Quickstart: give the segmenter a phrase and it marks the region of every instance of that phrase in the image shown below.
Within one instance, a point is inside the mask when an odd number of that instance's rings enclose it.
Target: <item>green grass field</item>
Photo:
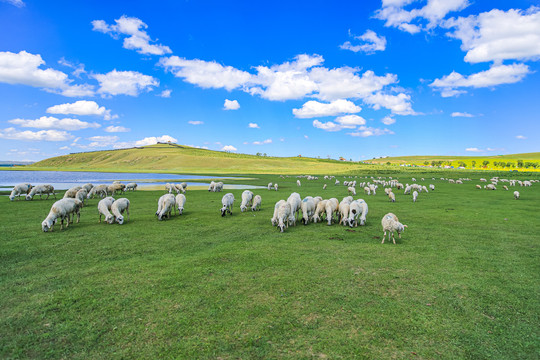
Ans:
[[[397,203],[390,203],[381,189],[376,196],[359,195],[370,205],[366,226],[353,229],[323,224],[298,225],[280,233],[270,223],[274,203],[295,191],[306,195],[343,198],[347,188],[329,183],[328,190],[322,191],[322,176],[316,181],[302,180],[302,187],[295,186],[296,178],[281,179],[275,175],[245,175],[257,179],[243,182],[258,185],[279,182],[280,191],[256,190],[264,198],[261,212],[239,213],[241,190],[232,191],[236,199],[233,215],[222,218],[219,211],[223,194],[188,190],[185,214],[160,222],[154,217],[161,191],[140,191],[124,195],[131,200],[131,219],[122,225],[99,224],[95,198],[82,210],[81,221],[60,232],[43,233],[40,226],[54,200],[13,201],[3,198],[0,292],[0,358],[69,359],[145,358],[272,359],[340,358],[393,359],[537,359],[540,352],[540,222],[537,215],[540,198],[540,185],[519,189],[522,199],[515,201],[511,191],[475,190],[476,180],[459,185],[431,179],[431,174],[413,174],[437,186],[434,192],[419,195],[418,203],[396,190]],[[381,218],[386,212],[394,212],[408,227],[398,244],[382,243]],[[410,184],[411,173],[386,173]],[[472,174],[474,180],[487,174]]]

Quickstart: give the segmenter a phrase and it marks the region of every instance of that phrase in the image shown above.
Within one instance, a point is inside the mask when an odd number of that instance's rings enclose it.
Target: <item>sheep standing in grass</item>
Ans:
[[[397,216],[392,213],[387,213],[389,214],[384,215],[381,222],[383,229],[384,235],[381,243],[384,243],[387,231],[389,233],[389,237],[392,236],[393,243],[396,244],[395,239],[394,232],[398,232],[399,237],[401,240],[401,234],[408,225],[401,224],[398,219]]]
[[[299,193],[293,192],[288,198],[286,202],[290,204],[291,210],[291,216],[290,223],[291,225],[295,225],[296,219],[300,210],[301,210],[301,203],[302,201]]]
[[[323,220],[322,217],[325,213],[327,200],[320,200],[316,205],[314,213],[312,217],[313,222],[316,223]]]
[[[63,198],[75,198],[78,191],[81,190],[82,187],[78,186],[74,187],[73,187],[67,190],[64,195]]]
[[[234,195],[231,193],[226,193],[222,198],[222,202],[221,215],[222,217],[226,216],[227,211],[231,216],[232,214],[232,210],[234,202]]]
[[[124,193],[126,186],[125,184],[117,183],[113,183],[107,187],[107,193],[111,195],[111,196],[118,192]]]
[[[348,222],[350,227],[357,227],[359,221],[361,226],[364,226],[365,224],[368,212],[368,206],[366,202],[362,199],[354,200],[350,205],[350,209]]]
[[[70,215],[73,214],[73,216],[77,215],[77,224],[80,220],[80,210],[83,205],[79,200],[71,198],[65,198],[55,202],[52,206],[50,211],[46,219],[42,223],[42,230],[45,232],[49,231],[53,231],[53,226],[59,218],[61,221],[61,231],[63,228],[65,218],[67,221],[66,227],[70,226],[69,225],[70,219]]]
[[[114,221],[114,217],[110,212],[111,207],[115,200],[113,197],[105,197],[105,198],[99,201],[97,208],[98,208],[99,217],[99,221],[101,224],[101,218],[102,214],[105,217],[105,221],[111,225]]]
[[[114,201],[111,207],[111,212],[115,217],[118,224],[123,225],[124,221],[123,213],[126,212],[128,216],[128,221],[129,219],[129,209],[130,203],[128,199],[126,198],[121,198]]]
[[[308,224],[314,213],[316,206],[313,197],[309,196],[308,196],[307,197],[303,199],[301,203],[302,217],[302,222],[306,225]]]
[[[503,189],[507,191],[509,190],[507,186],[505,185],[503,185]]]
[[[323,186],[323,190],[326,190],[327,186],[327,184],[324,184]]]
[[[477,183],[476,188],[477,189],[482,189],[481,185],[478,185]]]
[[[253,199],[253,202],[251,210],[254,211],[260,210],[261,205],[262,201],[262,197],[260,195],[256,195]]]
[[[19,201],[20,199],[20,195],[23,194],[28,194],[31,190],[32,186],[28,183],[17,184],[13,189],[9,197],[10,201],[14,200],[16,195],[18,198]]]
[[[46,194],[48,199],[51,193],[56,199],[55,191],[54,193],[54,187],[51,185],[39,185],[34,187],[33,187],[29,193],[26,197],[26,200],[32,200],[34,196],[39,194],[41,200],[43,194]]]
[[[134,191],[136,190],[138,185],[136,184],[138,183],[131,182],[133,183],[128,183],[126,186],[125,191]]]
[[[223,186],[224,186],[223,182],[219,182],[215,183],[213,192],[221,192],[223,190]]]
[[[297,180],[297,186],[299,186],[300,188],[301,184],[300,180]]]
[[[273,185],[271,181],[270,183],[268,183],[267,187],[269,191],[272,189],[272,185]]]
[[[339,212],[339,224],[343,224],[344,226],[348,226],[348,217],[350,210],[350,203],[352,203],[345,199],[340,202],[338,210]]]
[[[87,184],[82,185],[82,188],[86,190],[88,194],[94,186],[94,185],[90,183],[85,183]]]
[[[82,188],[83,189],[78,190],[75,196],[75,198],[82,202],[84,205],[84,201],[88,194],[86,189]]]
[[[165,191],[170,194],[171,194],[174,189],[174,184],[166,183],[165,186]]]
[[[274,209],[273,217],[271,218],[271,222],[272,226],[276,226],[278,222],[278,210],[282,204],[284,204],[287,202],[284,200],[278,200],[280,201],[276,202]]]
[[[414,191],[412,195],[413,199],[413,202],[416,202],[417,201],[418,193],[417,191]]]
[[[278,191],[278,184],[276,183],[275,182],[274,187],[275,191]]]
[[[395,196],[396,195],[392,192],[389,192],[388,196],[390,201],[393,202],[395,202],[396,201]]]
[[[291,211],[290,204],[286,202],[282,204],[278,208],[277,212],[277,216],[278,224],[277,225],[280,231],[280,232],[284,232],[285,228],[288,228],[288,222],[291,215]]]
[[[180,215],[182,215],[184,209],[185,201],[186,203],[186,198],[184,194],[177,194],[175,198],[177,208]]]
[[[243,212],[247,210],[247,207],[252,205],[252,201],[254,194],[249,190],[245,190],[242,194],[242,199],[240,207],[241,212]]]
[[[350,186],[348,188],[348,193],[350,194],[354,194],[352,195],[356,196],[356,191],[354,187]]]
[[[430,184],[429,187],[431,191],[434,191],[435,190],[435,186],[432,184]]]
[[[371,193],[371,191],[369,187],[367,186],[364,187],[364,192],[366,195],[370,195]]]
[[[166,194],[162,196],[161,196],[158,201],[158,209],[156,213],[156,216],[158,216],[158,220],[163,220],[164,216],[168,216],[166,217],[170,219],[171,215],[172,212],[176,203],[176,202],[175,198],[173,194]]]
[[[332,225],[333,215],[338,212],[339,203],[337,199],[336,198],[332,198],[327,201],[325,209],[326,210],[326,214],[327,222],[329,226]]]
[[[516,200],[520,198],[520,193],[518,191],[514,191],[514,197]]]
[[[91,189],[87,196],[87,199],[93,198],[95,195],[99,195],[102,198],[106,197],[108,195],[107,192],[107,185],[97,185]]]

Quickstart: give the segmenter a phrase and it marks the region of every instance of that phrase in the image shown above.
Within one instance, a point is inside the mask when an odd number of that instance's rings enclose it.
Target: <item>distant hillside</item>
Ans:
[[[351,162],[323,159],[294,157],[284,158],[239,154],[208,150],[173,144],[158,144],[156,145],[125,149],[77,153],[51,158],[33,164],[27,169],[51,170],[55,169],[80,171],[89,170],[93,171],[142,172],[161,172],[213,174],[257,173],[290,174],[304,173],[308,174],[325,173],[346,173],[360,168],[366,165]]]

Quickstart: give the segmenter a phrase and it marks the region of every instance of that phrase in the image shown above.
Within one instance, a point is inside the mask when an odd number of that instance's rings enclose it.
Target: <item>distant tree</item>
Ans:
[[[519,168],[523,168],[524,163],[523,160],[517,160],[517,167]]]
[[[515,167],[515,164],[512,162],[507,162],[506,166],[509,168],[511,167]]]
[[[488,167],[486,166],[491,162],[487,160],[484,160],[483,163],[482,163],[484,167]]]
[[[386,162],[386,165],[391,165],[391,162],[387,161],[389,162]]]
[[[267,155],[267,153],[264,153],[263,156],[266,157]]]
[[[472,167],[474,168],[476,166],[476,162],[474,159],[472,162]]]
[[[256,156],[261,156],[262,155],[259,151],[258,153],[257,151]]]
[[[429,161],[424,161],[424,165],[429,165]]]

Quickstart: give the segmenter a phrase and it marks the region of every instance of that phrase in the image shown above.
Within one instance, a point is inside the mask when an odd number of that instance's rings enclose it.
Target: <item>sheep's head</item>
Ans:
[[[278,230],[279,228],[280,232],[284,232],[285,226],[285,224],[283,223],[279,223],[278,226]]]
[[[15,197],[14,195],[10,195],[9,197],[10,201],[12,201],[16,198]]]
[[[221,209],[221,216],[224,217],[226,215],[227,207],[224,205]]]
[[[108,224],[112,224],[114,221],[114,216],[112,214],[108,214],[107,216],[106,214],[105,220]]]
[[[124,223],[124,217],[121,215],[116,218],[116,222],[121,225]]]
[[[180,216],[183,212],[183,210],[184,208],[179,206],[178,209]]]
[[[52,232],[52,227],[53,223],[46,220],[45,219],[42,223],[42,231],[44,232],[48,232],[50,229]]]
[[[32,196],[30,195],[26,195],[26,200],[32,200]]]

